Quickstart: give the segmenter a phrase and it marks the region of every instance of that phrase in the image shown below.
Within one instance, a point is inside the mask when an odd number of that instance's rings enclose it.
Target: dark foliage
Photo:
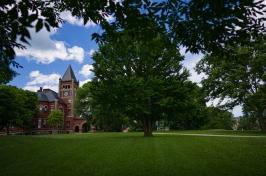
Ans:
[[[37,108],[37,104],[38,102],[36,93],[19,89],[15,87],[10,86],[0,85],[0,130],[4,128],[4,126],[7,130],[7,134],[9,132],[9,128],[13,126],[15,127],[26,128],[30,128],[31,124],[31,120],[33,116],[37,113],[38,109]]]
[[[15,55],[14,48],[20,48],[25,49],[25,44],[29,42],[30,37],[29,28],[35,28],[36,32],[40,31],[44,27],[49,31],[51,27],[57,27],[60,22],[59,13],[66,10],[70,11],[73,16],[84,19],[84,24],[91,20],[101,25],[105,32],[101,35],[96,33],[91,37],[98,42],[105,40],[106,32],[111,32],[120,31],[131,26],[136,27],[143,21],[137,20],[144,16],[154,19],[160,27],[164,29],[170,39],[178,46],[185,46],[191,52],[208,52],[221,49],[227,43],[236,43],[241,42],[243,37],[248,37],[250,32],[256,34],[265,32],[265,28],[262,23],[266,20],[263,17],[265,6],[262,1],[246,0],[245,1],[237,0],[216,1],[210,0],[192,0],[188,1],[180,0],[164,0],[159,2],[146,0],[125,0],[121,2],[102,0],[84,0],[80,1],[64,0],[23,0],[19,1],[13,0],[1,0],[0,5],[0,81],[1,84],[9,82],[16,74],[12,67],[21,67],[15,60]],[[111,15],[115,17],[115,22],[109,24],[104,17]]]
[[[214,52],[205,56],[199,63],[197,66],[197,71],[204,73],[209,77],[202,81],[203,86],[210,98],[220,98],[220,103],[224,103],[221,107],[232,108],[237,105],[243,105],[245,112],[254,115],[259,122],[261,130],[266,131],[265,115],[266,99],[266,89],[265,83],[266,79],[265,75],[266,61],[265,47],[266,48],[265,38],[261,37],[244,44],[232,45],[226,46],[226,50],[223,52]]]

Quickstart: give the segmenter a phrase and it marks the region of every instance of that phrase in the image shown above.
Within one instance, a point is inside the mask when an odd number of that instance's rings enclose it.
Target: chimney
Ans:
[[[41,86],[40,89],[36,92],[42,92],[43,90],[43,88]]]

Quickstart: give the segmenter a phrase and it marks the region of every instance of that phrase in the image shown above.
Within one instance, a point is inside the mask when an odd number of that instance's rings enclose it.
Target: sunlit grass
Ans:
[[[74,176],[95,175],[109,175],[113,176],[124,175],[177,175],[181,176],[188,175],[227,175],[246,176],[255,175],[253,176],[265,175],[266,171],[266,138],[239,138],[187,136],[161,135],[156,135],[150,138],[144,138],[142,133],[90,133],[86,134],[57,135],[31,136],[8,136],[0,137],[0,176],[17,175],[37,176],[50,175]],[[220,131],[219,134],[232,134],[229,132],[224,132]],[[214,131],[202,131],[202,133],[211,133]]]

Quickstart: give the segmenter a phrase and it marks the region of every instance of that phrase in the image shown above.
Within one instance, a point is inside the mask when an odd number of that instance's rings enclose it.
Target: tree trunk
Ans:
[[[257,115],[257,117],[260,128],[262,132],[266,133],[266,123],[264,118],[263,117],[263,110],[258,110]]]
[[[260,128],[262,132],[266,133],[266,125],[265,121],[262,116],[257,118],[259,119],[258,120]]]
[[[149,118],[144,118],[143,122],[144,136],[145,137],[149,137],[153,136],[152,133],[152,120]]]

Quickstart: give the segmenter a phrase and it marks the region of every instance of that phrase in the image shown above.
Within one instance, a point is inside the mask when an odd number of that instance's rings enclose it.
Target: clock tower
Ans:
[[[64,102],[67,106],[66,118],[74,118],[74,103],[76,95],[76,92],[79,86],[79,83],[76,78],[71,66],[69,65],[67,69],[62,78],[59,79],[59,96]]]

